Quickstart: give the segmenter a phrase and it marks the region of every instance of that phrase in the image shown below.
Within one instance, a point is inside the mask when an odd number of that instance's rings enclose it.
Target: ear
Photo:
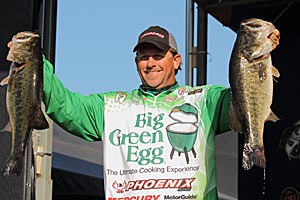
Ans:
[[[174,56],[173,61],[174,65],[174,69],[178,69],[180,67],[181,61],[181,56],[182,55],[178,54]]]
[[[138,68],[138,58],[139,57],[135,56],[135,65],[136,63],[135,67],[136,65],[136,70],[139,71]]]

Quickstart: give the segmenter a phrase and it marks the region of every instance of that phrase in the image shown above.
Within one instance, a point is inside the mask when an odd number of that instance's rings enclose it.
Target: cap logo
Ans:
[[[157,36],[161,38],[164,38],[165,36],[163,34],[155,32],[146,32],[148,33],[144,33],[144,34],[140,36],[140,39],[144,38],[146,36]]]

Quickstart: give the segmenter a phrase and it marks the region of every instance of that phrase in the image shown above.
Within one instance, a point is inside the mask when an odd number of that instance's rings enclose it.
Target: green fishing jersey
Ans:
[[[178,199],[213,200],[217,198],[215,151],[215,135],[229,130],[228,123],[228,110],[231,99],[230,89],[220,86],[203,86],[195,87],[174,85],[170,88],[155,95],[141,87],[130,92],[109,92],[85,96],[67,90],[54,74],[52,65],[44,58],[44,95],[43,99],[46,108],[46,112],[56,123],[69,132],[89,141],[103,141],[103,171],[105,186],[105,195],[107,200],[155,200]]]

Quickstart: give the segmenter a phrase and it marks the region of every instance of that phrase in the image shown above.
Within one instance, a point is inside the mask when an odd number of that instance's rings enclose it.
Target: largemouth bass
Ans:
[[[237,37],[232,51],[229,66],[229,81],[231,89],[232,99],[229,115],[229,125],[234,131],[246,134],[244,143],[242,167],[246,170],[252,169],[253,164],[264,169],[266,166],[266,161],[263,142],[264,122],[269,121],[276,122],[279,118],[272,112],[271,107],[273,95],[273,76],[279,77],[279,73],[277,69],[273,67],[270,53],[279,43],[279,32],[272,23],[259,19],[252,18],[242,21],[239,29],[237,33]]]
[[[12,37],[12,41],[8,42],[9,51],[7,56],[7,60],[12,61],[9,72],[9,75],[1,81],[0,85],[7,85],[6,102],[9,118],[9,124],[1,131],[8,131],[12,132],[12,146],[9,158],[2,172],[2,176],[8,176],[14,174],[20,174],[24,164],[25,151],[28,143],[31,138],[31,133],[32,129],[45,129],[49,127],[49,125],[41,109],[41,105],[43,84],[43,67],[41,45],[41,40],[39,35],[32,32],[20,32]]]

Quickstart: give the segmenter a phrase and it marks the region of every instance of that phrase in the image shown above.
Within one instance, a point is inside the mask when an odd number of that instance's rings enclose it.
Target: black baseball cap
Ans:
[[[164,51],[168,51],[171,48],[177,52],[178,52],[177,45],[176,41],[174,37],[170,32],[163,28],[159,26],[150,26],[149,28],[142,32],[139,36],[137,45],[134,47],[133,52],[137,51],[141,44],[145,43],[149,43],[154,45],[160,49]]]

